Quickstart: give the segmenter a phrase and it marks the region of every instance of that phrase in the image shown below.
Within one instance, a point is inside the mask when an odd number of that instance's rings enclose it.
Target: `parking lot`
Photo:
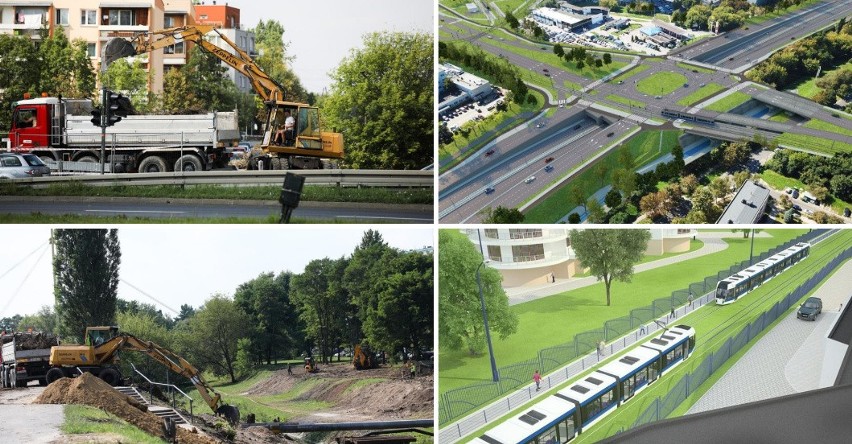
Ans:
[[[487,117],[497,112],[497,106],[503,102],[505,95],[504,91],[497,89],[497,93],[490,96],[492,100],[466,103],[446,112],[440,116],[440,120],[447,125],[447,128],[454,133],[460,129],[463,125],[469,122],[483,120]]]

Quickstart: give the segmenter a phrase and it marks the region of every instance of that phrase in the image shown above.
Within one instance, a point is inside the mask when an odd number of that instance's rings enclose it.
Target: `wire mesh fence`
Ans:
[[[533,372],[538,368],[543,375],[542,388],[547,389],[575,376],[597,363],[601,358],[595,354],[600,341],[606,342],[605,356],[615,353],[631,345],[641,338],[659,329],[652,321],[670,314],[673,308],[679,317],[713,300],[712,292],[718,282],[748,266],[800,242],[809,242],[829,234],[830,230],[813,230],[757,256],[752,261],[746,260],[717,273],[690,284],[685,288],[674,291],[668,296],[654,300],[650,305],[634,309],[628,315],[606,321],[602,328],[577,333],[571,341],[541,349],[535,358],[499,368],[500,382],[485,382],[449,390],[440,396],[439,423],[446,428],[440,434],[442,442],[452,442],[465,435],[464,430],[476,430],[495,418],[510,411],[533,397],[535,392],[530,393]],[[449,423],[465,416],[470,416],[448,428]],[[472,415],[473,410],[480,409],[488,403],[494,404]],[[689,305],[690,293],[693,297],[693,305]],[[501,397],[506,397],[498,402],[494,402]]]
[[[837,267],[847,260],[852,257],[852,246],[833,259],[822,269],[784,297],[770,308],[760,314],[755,320],[727,339],[717,351],[707,357],[689,373],[685,374],[669,392],[662,396],[655,399],[637,418],[632,427],[633,428],[666,418],[711,376],[713,372],[725,364],[730,357],[736,354],[752,340],[761,333],[803,297],[809,293],[826,277]]]

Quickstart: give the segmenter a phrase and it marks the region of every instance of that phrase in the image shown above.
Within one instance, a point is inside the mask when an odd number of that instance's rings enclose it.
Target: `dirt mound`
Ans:
[[[274,372],[270,377],[259,382],[254,385],[247,390],[243,395],[262,395],[260,396],[280,394],[293,388],[297,383],[303,379],[303,376],[297,376],[294,371],[294,375],[289,375],[286,369]]]
[[[147,412],[147,407],[115,390],[105,382],[90,373],[85,373],[79,377],[73,379],[69,378],[63,378],[49,385],[33,402],[40,404],[81,404],[100,408],[128,422],[150,434],[164,439],[162,420],[152,413]],[[178,427],[177,442],[193,444],[211,444],[219,442],[209,437],[200,435]]]

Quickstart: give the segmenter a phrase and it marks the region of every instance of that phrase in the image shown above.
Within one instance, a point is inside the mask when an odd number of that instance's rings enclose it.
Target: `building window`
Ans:
[[[164,48],[164,54],[184,54],[184,42],[179,42],[172,45]]]
[[[97,10],[81,10],[81,25],[97,25]]]
[[[97,57],[96,56],[96,43],[87,43],[87,56],[91,58]]]
[[[135,26],[135,16],[132,10],[109,10],[108,24],[111,26]]]
[[[499,246],[488,245],[488,255],[490,260],[497,262],[502,262],[501,249]]]
[[[165,16],[164,19],[164,27],[166,28],[170,28],[175,27],[175,21],[173,16]]]
[[[510,239],[520,239],[536,238],[544,236],[541,229],[510,229]]]
[[[571,240],[570,236],[566,238],[566,247],[570,248],[571,246]]]
[[[677,232],[677,234],[690,234],[692,230],[690,229],[678,229]]]
[[[512,247],[513,258],[513,262],[529,262],[544,259],[544,251],[543,244],[535,244],[533,245],[518,245]]]
[[[69,23],[69,10],[67,9],[57,9],[56,12],[56,24],[59,25],[67,26]]]
[[[485,229],[485,237],[488,238],[495,239],[499,239],[498,230],[496,229]]]

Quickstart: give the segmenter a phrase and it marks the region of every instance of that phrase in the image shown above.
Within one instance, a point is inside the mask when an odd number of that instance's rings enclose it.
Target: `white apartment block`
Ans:
[[[477,248],[481,247],[489,267],[496,269],[502,274],[504,287],[539,286],[547,283],[551,273],[558,279],[568,279],[582,271],[582,266],[577,259],[574,251],[571,247],[570,229],[483,228],[462,230]],[[645,254],[654,256],[668,253],[689,251],[690,241],[696,234],[694,229],[664,228],[651,228],[651,236]]]

